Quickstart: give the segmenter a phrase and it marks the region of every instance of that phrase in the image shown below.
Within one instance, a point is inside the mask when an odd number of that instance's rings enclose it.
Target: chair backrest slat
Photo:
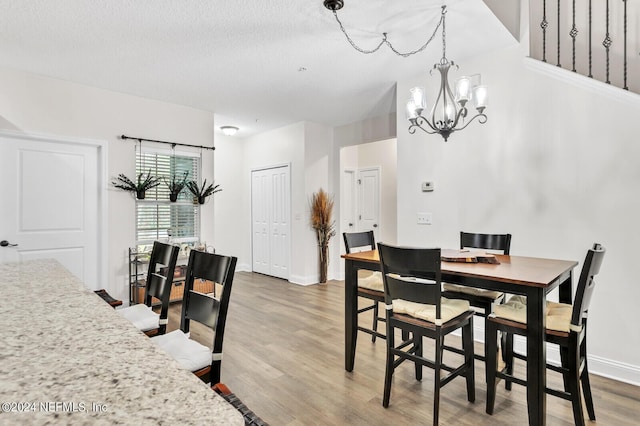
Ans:
[[[440,304],[441,300],[441,248],[417,248],[397,247],[378,243],[378,248],[385,289],[385,304],[390,305],[394,299],[401,299],[413,302],[436,305],[436,318],[441,318]],[[402,277],[419,279],[414,281],[394,278],[394,274]],[[428,284],[420,281],[424,279],[433,283]]]
[[[573,305],[571,324],[576,325],[581,325],[586,316],[595,286],[595,282],[594,277],[599,273],[603,258],[606,251],[600,244],[596,243],[587,253],[583,266],[577,287]]]
[[[491,250],[501,250],[505,255],[509,255],[510,253],[511,234],[488,234],[474,233],[460,232],[460,248],[475,248]]]
[[[180,328],[185,333],[189,332],[191,319],[201,323],[214,330],[213,351],[217,353],[222,351],[222,345],[232,285],[237,261],[237,257],[232,257],[192,250],[187,268]],[[195,279],[202,279],[210,281],[217,285],[221,285],[222,289],[218,299],[192,291]]]
[[[155,241],[152,249],[147,276],[145,302],[146,306],[151,306],[152,302],[152,297],[159,299],[163,304],[168,306],[171,288],[173,282],[176,263],[180,247],[156,241]]]
[[[365,232],[347,233],[343,233],[345,248],[347,253],[351,253],[353,249],[361,247],[371,246],[370,250],[375,250],[376,246],[375,239],[373,231],[367,231]]]

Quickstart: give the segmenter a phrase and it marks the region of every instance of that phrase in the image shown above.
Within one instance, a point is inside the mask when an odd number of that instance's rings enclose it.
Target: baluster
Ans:
[[[589,35],[588,38],[588,51],[589,56],[588,77],[593,78],[592,69],[592,0],[589,0],[589,6],[588,17],[589,15],[588,30]]]
[[[627,15],[627,0],[622,0],[624,4],[624,30],[623,28],[624,38],[624,67],[623,76],[624,80],[623,89],[628,91],[627,76]]]
[[[610,48],[612,44],[612,40],[609,33],[609,20],[610,16],[609,11],[609,0],[606,0],[606,34],[605,38],[602,43],[606,50],[606,83],[610,85]]]
[[[557,0],[557,66],[561,68],[560,57],[561,44],[560,19],[561,19],[560,15],[560,0]]]
[[[573,20],[572,24],[572,28],[570,32],[570,36],[572,37],[572,71],[576,73],[576,39],[578,32],[576,25],[576,7],[575,0],[573,0],[572,19]]]
[[[542,27],[543,43],[543,54],[542,61],[547,63],[546,58],[546,30],[548,26],[548,23],[546,19],[546,0],[543,0],[543,18],[540,24],[541,29]]]

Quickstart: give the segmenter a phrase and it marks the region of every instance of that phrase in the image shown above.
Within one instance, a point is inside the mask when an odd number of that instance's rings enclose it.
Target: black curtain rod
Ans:
[[[215,147],[200,146],[180,143],[175,142],[171,142],[156,140],[142,138],[126,136],[127,135],[121,135],[120,138],[124,140],[135,140],[141,142],[143,141],[159,143],[172,145],[172,147],[179,146],[183,146],[204,149],[211,150],[215,150]]]

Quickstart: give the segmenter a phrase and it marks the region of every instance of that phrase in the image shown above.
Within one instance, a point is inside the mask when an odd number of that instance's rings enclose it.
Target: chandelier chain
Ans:
[[[410,52],[401,52],[397,50],[387,38],[387,32],[383,33],[382,41],[373,49],[364,49],[358,46],[348,34],[337,14],[337,10],[333,10],[333,14],[339,25],[340,29],[348,41],[354,49],[362,53],[367,54],[376,53],[385,43],[397,56],[406,57],[422,52],[432,42],[436,35],[439,28],[442,26],[443,30],[443,43],[444,41],[444,22],[446,6],[442,6],[442,10],[441,17],[429,39],[420,47]]]
[[[446,6],[442,6],[441,25],[442,23],[442,35],[443,55],[443,62],[446,62],[446,29],[445,20]]]

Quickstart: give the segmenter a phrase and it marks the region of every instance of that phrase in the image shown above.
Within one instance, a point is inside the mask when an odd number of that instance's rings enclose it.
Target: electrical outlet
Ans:
[[[417,224],[422,225],[431,225],[432,223],[432,214],[430,213],[417,213]]]

